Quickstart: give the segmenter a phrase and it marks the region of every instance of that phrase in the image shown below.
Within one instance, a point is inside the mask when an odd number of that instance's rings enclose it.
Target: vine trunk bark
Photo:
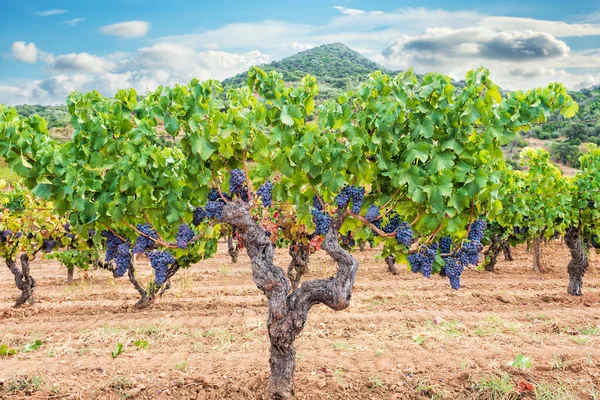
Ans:
[[[344,219],[344,214],[338,215],[334,220],[321,246],[338,265],[337,273],[328,279],[315,280],[304,282],[296,291],[290,291],[290,285],[282,268],[274,264],[274,247],[266,233],[253,219],[243,203],[236,201],[224,205],[222,219],[226,223],[236,228],[246,247],[247,253],[251,261],[253,279],[257,286],[268,298],[268,319],[267,324],[271,346],[269,363],[271,372],[267,386],[267,395],[272,399],[290,399],[294,392],[293,388],[295,368],[295,355],[294,340],[304,327],[309,310],[316,304],[324,304],[334,310],[341,310],[349,307],[355,275],[358,269],[358,262],[340,246],[338,241],[339,231]]]
[[[68,283],[72,283],[73,282],[74,274],[74,268],[67,268],[67,281]]]
[[[363,241],[362,240],[359,244],[359,248],[360,252],[364,252],[365,250],[365,242]]]
[[[533,263],[533,267],[536,272],[545,272],[544,269],[541,256],[541,245],[540,247],[541,240],[540,238],[536,238],[532,241]]]
[[[395,256],[391,255],[390,255],[385,258],[385,261],[388,266],[388,271],[393,275],[399,275],[399,272],[396,266],[396,260]]]
[[[514,259],[512,254],[512,250],[510,245],[510,241],[508,240],[507,240],[504,247],[503,246],[504,260],[507,261],[513,261]]]
[[[484,253],[485,261],[486,259],[484,269],[489,272],[494,272],[498,257],[501,252],[506,248],[506,244],[508,243],[508,239],[502,239],[497,235],[493,235],[491,238],[491,242],[489,246]]]
[[[292,290],[296,290],[300,283],[302,276],[309,272],[308,268],[310,252],[310,244],[300,244],[292,243],[289,248],[289,254],[291,257],[291,261],[288,267],[288,277],[292,286]]]
[[[15,283],[17,287],[21,292],[21,294],[15,303],[14,307],[17,308],[19,307],[28,301],[33,305],[33,294],[37,285],[35,279],[30,274],[29,258],[27,254],[22,254],[20,257],[21,268],[17,267],[17,260],[6,259],[6,264],[13,275],[15,279]]]
[[[588,257],[581,238],[580,229],[577,227],[571,227],[567,229],[564,239],[565,243],[568,247],[571,253],[571,260],[568,265],[569,281],[568,294],[576,296],[580,296],[582,293],[583,278],[589,263]]]
[[[237,244],[235,246],[233,243],[233,238],[231,234],[227,236],[228,246],[228,253],[231,257],[232,263],[237,263],[238,258],[239,254],[239,248]]]

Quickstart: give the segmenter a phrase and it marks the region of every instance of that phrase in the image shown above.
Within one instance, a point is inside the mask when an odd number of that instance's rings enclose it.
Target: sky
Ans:
[[[460,80],[468,70],[482,65],[490,69],[492,79],[506,90],[527,89],[557,81],[574,90],[600,84],[600,1],[590,0],[453,1],[425,0],[414,1],[364,0],[243,1],[125,0],[81,1],[23,0],[3,3],[0,14],[0,104],[63,104],[69,92],[97,90],[109,97],[120,89],[134,87],[140,94],[162,85],[188,82],[192,79],[225,79],[252,66],[270,62],[322,44],[341,42],[387,68],[400,71],[412,67],[417,72],[439,71]]]

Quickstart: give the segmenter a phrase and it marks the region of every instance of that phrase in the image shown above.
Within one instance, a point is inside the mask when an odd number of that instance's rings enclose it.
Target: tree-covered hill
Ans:
[[[335,97],[340,93],[354,87],[371,73],[375,71],[380,71],[393,75],[392,71],[372,61],[341,43],[333,43],[309,49],[278,61],[263,65],[260,67],[268,72],[275,70],[281,73],[285,82],[298,82],[305,76],[309,74],[315,76],[319,84],[319,99]],[[246,83],[247,77],[246,71],[227,79],[222,82],[226,86],[240,86]]]

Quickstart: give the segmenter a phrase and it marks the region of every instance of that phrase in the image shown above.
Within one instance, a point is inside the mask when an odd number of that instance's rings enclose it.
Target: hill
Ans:
[[[267,72],[275,70],[281,73],[285,82],[298,82],[305,76],[309,74],[315,76],[319,84],[319,98],[322,99],[335,97],[343,91],[351,89],[366,78],[369,74],[375,71],[381,71],[388,74],[394,74],[392,71],[372,61],[341,43],[333,43],[312,48],[275,62],[259,66]],[[244,85],[247,79],[247,70],[233,77],[223,80],[224,86],[238,87]]]

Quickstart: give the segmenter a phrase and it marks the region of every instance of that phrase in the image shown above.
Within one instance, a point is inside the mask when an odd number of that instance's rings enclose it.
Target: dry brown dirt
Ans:
[[[584,282],[584,296],[575,298],[566,295],[568,250],[558,241],[544,248],[547,272],[539,275],[531,270],[531,255],[518,248],[513,262],[501,261],[495,273],[472,270],[464,271],[462,290],[453,291],[444,277],[427,278],[407,272],[391,277],[375,250],[354,253],[360,262],[351,307],[339,313],[318,305],[310,312],[307,326],[297,340],[296,398],[301,399],[414,399],[437,398],[466,399],[594,399],[600,397],[600,282],[596,260],[592,262]],[[265,298],[252,283],[248,258],[242,253],[237,264],[232,264],[222,245],[218,257],[200,263],[175,277],[172,289],[150,309],[135,310],[136,292],[126,279],[115,280],[105,271],[77,272],[74,284],[66,284],[66,271],[54,262],[39,260],[31,266],[39,284],[34,305],[15,310],[10,307],[17,293],[7,268],[0,269],[0,344],[19,351],[14,355],[0,358],[0,398],[55,398],[86,399],[149,398],[249,399],[262,398],[260,393],[268,375],[268,345]],[[309,279],[333,274],[334,265],[321,250],[312,257]],[[524,369],[508,365],[521,353],[529,360]],[[275,261],[285,267],[289,261],[286,249],[279,249]],[[143,264],[139,269],[143,282],[151,280],[150,268]],[[25,352],[26,345],[41,340],[42,347]],[[111,354],[121,342],[124,351],[114,359]]]

